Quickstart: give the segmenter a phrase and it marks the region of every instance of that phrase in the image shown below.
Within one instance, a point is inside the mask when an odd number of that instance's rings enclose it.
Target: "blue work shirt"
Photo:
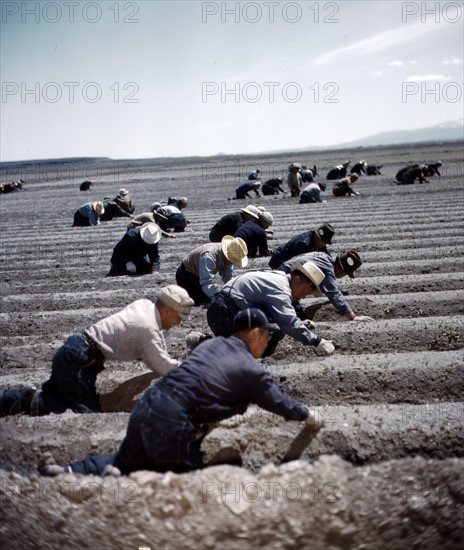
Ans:
[[[310,262],[316,265],[324,273],[325,277],[319,287],[325,296],[329,299],[332,304],[340,313],[345,315],[352,312],[351,308],[341,292],[338,288],[335,273],[335,261],[328,253],[320,252],[312,252],[294,257],[291,261],[284,263],[278,268],[286,273],[291,273],[291,265],[295,262],[302,264]]]
[[[272,413],[278,414],[289,420],[305,420],[309,414],[306,408],[278,389],[269,373],[265,371],[249,351],[245,342],[235,335],[228,338],[216,337],[205,341],[195,348],[185,361],[162,378],[160,382],[161,387],[173,388],[181,395],[183,400],[187,402],[195,423],[207,423],[216,422],[245,412],[249,404],[253,403]]]
[[[254,258],[258,256],[269,256],[270,252],[268,246],[267,234],[263,228],[258,222],[252,221],[247,221],[239,227],[233,236],[242,238],[247,245],[249,258]]]
[[[298,317],[292,304],[293,300],[290,285],[290,276],[281,271],[265,270],[248,271],[234,278],[223,286],[220,293],[232,300],[238,309],[257,308],[265,312],[270,321],[275,322],[284,333],[306,345],[312,345],[316,346],[322,341],[320,337],[308,329]]]
[[[90,202],[83,205],[78,209],[79,213],[83,216],[88,219],[91,225],[98,225],[100,222],[100,215],[95,211],[93,207],[93,203]]]
[[[315,243],[315,235],[313,230],[309,230],[309,231],[296,235],[286,243],[276,248],[269,262],[269,266],[273,269],[277,269],[282,263],[296,256],[310,252],[317,251]],[[326,246],[324,246],[320,251],[327,252]]]

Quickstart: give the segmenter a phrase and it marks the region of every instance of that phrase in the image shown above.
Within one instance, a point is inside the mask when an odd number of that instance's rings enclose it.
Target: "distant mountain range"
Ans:
[[[383,145],[395,145],[411,143],[430,142],[453,141],[464,140],[464,119],[458,119],[460,120],[450,121],[433,126],[411,130],[400,130],[383,132],[348,142],[331,146],[312,146],[304,149],[312,150],[317,149],[342,149],[356,147],[367,147]]]

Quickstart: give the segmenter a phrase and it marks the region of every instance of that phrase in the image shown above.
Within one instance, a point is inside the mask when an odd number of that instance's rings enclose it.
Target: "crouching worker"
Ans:
[[[318,414],[282,392],[276,387],[270,374],[261,367],[257,360],[263,354],[273,329],[263,312],[256,309],[244,309],[235,316],[232,336],[212,338],[198,345],[180,366],[167,374],[155,385],[148,389],[135,406],[131,414],[126,435],[116,455],[91,455],[82,461],[72,463],[68,466],[46,465],[40,470],[43,475],[55,475],[66,472],[89,474],[119,473],[128,474],[138,470],[171,471],[180,473],[205,467],[201,444],[208,431],[208,424],[217,422],[245,412],[249,404],[253,403],[272,413],[277,414],[288,420],[303,421],[312,429],[319,429],[323,424]]]
[[[226,235],[220,243],[209,243],[196,247],[186,256],[176,272],[176,281],[178,285],[185,289],[197,305],[209,303],[220,288],[215,281],[215,274],[221,275],[223,283],[227,282],[233,277],[234,267],[245,268],[248,262],[246,242],[241,239]]]
[[[295,262],[289,275],[280,271],[266,270],[248,271],[230,280],[214,297],[207,310],[207,321],[215,336],[228,336],[232,333],[234,316],[240,310],[250,308],[257,308],[264,312],[268,318],[277,324],[280,330],[274,332],[264,353],[265,357],[271,355],[275,350],[279,342],[286,334],[305,345],[313,345],[317,354],[322,355],[330,355],[336,349],[331,341],[325,340],[310,330],[297,316],[293,303],[310,295],[322,296],[319,286],[324,278],[324,274],[316,265],[308,263],[303,265]]]
[[[155,223],[148,223],[143,226],[128,230],[120,241],[114,247],[111,259],[111,268],[107,276],[136,275],[142,275],[159,272],[160,266],[160,258],[158,250],[158,243],[161,237],[161,228]]]
[[[95,387],[97,375],[103,370],[107,359],[122,361],[142,360],[157,376],[161,376],[179,365],[178,361],[170,357],[166,349],[163,332],[181,323],[182,319],[188,315],[193,303],[185,290],[175,285],[168,285],[160,290],[155,303],[147,299],[140,299],[130,304],[122,310],[88,327],[83,333],[71,335],[55,353],[52,362],[52,373],[50,379],[43,384],[41,390],[30,388],[22,390],[13,389],[0,391],[0,416],[19,414],[45,415],[52,413],[62,413],[68,409],[81,413],[101,412],[100,402]]]

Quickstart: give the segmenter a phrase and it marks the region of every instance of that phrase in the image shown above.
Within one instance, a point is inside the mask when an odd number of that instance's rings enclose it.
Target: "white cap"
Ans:
[[[185,317],[189,315],[191,307],[194,305],[194,301],[190,297],[186,290],[179,286],[174,284],[163,287],[158,294],[158,298],[164,305],[173,309],[182,317]]]

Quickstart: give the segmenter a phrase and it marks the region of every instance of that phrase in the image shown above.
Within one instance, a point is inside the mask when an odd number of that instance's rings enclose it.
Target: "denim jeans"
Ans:
[[[42,385],[42,399],[45,414],[52,412],[64,412],[68,407],[77,412],[100,412],[101,408],[95,385],[97,376],[104,368],[104,357],[91,348],[82,335],[74,334],[68,338],[60,348],[55,352],[52,362],[52,374],[49,380]]]
[[[196,305],[203,304],[211,302],[211,300],[203,291],[201,286],[199,277],[191,273],[186,269],[184,264],[182,263],[177,270],[176,275],[176,281],[178,285],[186,290],[191,298],[193,299]]]
[[[227,337],[231,335],[233,330],[233,322],[234,316],[238,313],[239,309],[232,303],[234,302],[225,299],[221,292],[215,295],[207,310],[207,322],[215,336],[223,336]]]
[[[206,432],[192,421],[192,411],[189,411],[186,405],[180,402],[175,390],[167,390],[159,384],[147,390],[136,404],[131,414],[126,435],[115,457],[114,464],[124,474],[143,469],[162,472],[170,470],[179,473],[204,467],[203,456],[200,446]]]

